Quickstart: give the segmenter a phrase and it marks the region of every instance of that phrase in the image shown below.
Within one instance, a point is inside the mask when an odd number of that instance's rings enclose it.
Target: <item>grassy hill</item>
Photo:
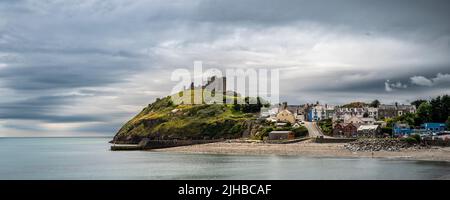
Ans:
[[[223,104],[197,104],[199,105],[185,104],[175,105],[170,96],[161,99],[157,99],[154,103],[150,104],[137,115],[123,126],[115,136],[113,141],[117,143],[138,143],[142,138],[159,139],[210,139],[233,138],[238,138],[252,133],[256,118],[256,112],[253,113],[240,107],[237,110],[235,105]]]

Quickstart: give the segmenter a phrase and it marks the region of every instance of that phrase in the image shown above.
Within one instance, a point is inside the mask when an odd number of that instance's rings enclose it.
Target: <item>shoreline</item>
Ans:
[[[428,161],[450,162],[450,147],[433,147],[429,149],[412,150],[408,149],[403,149],[400,151],[381,151],[367,152],[352,152],[344,147],[345,143],[314,143],[310,141],[303,141],[301,142],[286,144],[249,143],[222,142],[175,147],[161,149],[145,150],[152,152],[168,152],[181,153],[204,154],[242,155],[263,155],[300,156],[322,158],[371,158],[397,160]]]

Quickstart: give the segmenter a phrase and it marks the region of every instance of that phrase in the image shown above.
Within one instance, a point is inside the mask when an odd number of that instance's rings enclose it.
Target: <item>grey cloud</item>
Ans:
[[[82,132],[87,132],[98,133],[107,135],[111,135],[111,133],[114,133],[118,131],[119,129],[123,124],[124,123],[102,123],[100,124],[88,125],[78,128],[73,129],[73,131]]]
[[[429,87],[438,85],[444,85],[445,87],[449,87],[450,85],[450,74],[448,74],[438,73],[434,78],[430,78],[430,79],[423,76],[414,76],[409,79],[411,79],[411,83],[420,86],[427,86]]]
[[[72,88],[92,86],[100,86],[123,81],[123,77],[131,74],[139,68],[132,65],[130,66],[125,65],[117,66],[101,65],[95,66],[95,64],[90,65],[78,64],[80,65],[44,66],[35,65],[29,66],[16,66],[10,67],[0,70],[0,82],[4,82],[3,87],[6,87],[18,90],[30,90],[47,89],[68,88]]]
[[[5,119],[34,120],[41,120],[47,122],[61,123],[62,122],[84,122],[101,121],[105,120],[104,117],[98,116],[94,114],[84,115],[76,114],[78,115],[67,115],[63,114],[62,110],[65,105],[69,105],[75,102],[78,97],[75,95],[69,95],[65,96],[43,96],[19,101],[0,103],[0,119]]]
[[[334,93],[338,94],[353,93],[355,97],[362,95],[380,94],[393,95],[389,92],[394,92],[396,94],[406,94],[408,93],[415,94],[431,90],[427,87],[425,87],[412,80],[416,73],[423,74],[427,77],[420,76],[432,83],[429,86],[439,90],[450,88],[450,75],[442,72],[448,72],[448,67],[442,66],[431,66],[427,67],[422,67],[416,70],[410,71],[397,70],[394,68],[388,71],[383,71],[377,72],[372,76],[355,80],[347,80],[349,76],[359,76],[363,77],[370,72],[365,71],[351,70],[341,70],[326,74],[325,73],[318,78],[315,76],[305,82],[314,81],[324,84],[312,84],[307,88],[303,88],[300,90],[293,90],[299,93],[304,92],[315,93]],[[287,83],[285,84],[282,82],[283,87],[289,87]]]
[[[23,123],[9,123],[2,126],[5,128],[16,130],[25,131],[37,132],[46,131],[46,130],[36,126],[28,122],[29,123],[25,123],[21,122]]]
[[[95,125],[87,124],[75,129],[79,132],[114,132],[120,124],[140,110],[132,108],[150,103],[149,96],[137,96],[138,91],[160,91],[170,87],[170,77],[161,76],[161,71],[168,72],[175,68],[192,66],[193,60],[203,60],[224,67],[251,67],[257,65],[282,68],[300,65],[299,70],[314,71],[316,65],[320,69],[305,76],[282,80],[282,97],[293,103],[316,99],[340,103],[360,97],[369,98],[381,97],[394,102],[393,92],[399,100],[410,100],[419,94],[428,95],[439,94],[448,90],[446,76],[436,76],[450,73],[448,56],[450,40],[450,2],[442,0],[423,1],[419,0],[371,1],[349,0],[343,1],[265,0],[127,1],[88,1],[84,2],[54,1],[9,1],[0,1],[0,121],[5,120],[3,127],[20,130],[14,120],[29,120],[34,122],[99,122]],[[410,77],[420,76],[433,82],[432,88],[411,83]],[[343,51],[340,43],[328,48],[329,41],[351,40],[358,38]],[[397,82],[407,84],[407,88],[400,87],[391,93],[385,91],[385,80],[390,80],[390,87],[395,87]],[[324,61],[351,66],[345,69],[338,67],[321,67]],[[66,106],[77,106],[84,114],[67,111]],[[115,96],[117,101],[99,100],[104,96]],[[381,47],[365,41],[381,41],[386,47]],[[150,78],[136,79],[136,75],[148,73]],[[365,58],[354,60],[345,58],[347,54],[357,58],[361,55]],[[149,79],[161,79],[159,84],[150,82],[142,83]],[[311,52],[320,51],[329,50],[322,54],[305,55]],[[62,93],[77,93],[81,96],[58,95]],[[129,90],[123,94],[113,89]],[[89,96],[91,101],[87,101],[83,95]],[[92,111],[93,107],[104,112]]]
[[[432,86],[433,84],[433,82],[432,81],[428,79],[423,76],[414,76],[412,77],[411,78],[411,82],[414,84],[422,86]]]
[[[449,1],[441,0],[424,1],[418,0],[399,0],[393,1],[387,0],[369,1],[353,0],[341,1],[319,0],[314,1],[302,0],[287,0],[275,1],[267,0],[227,1],[214,0],[210,1],[204,1],[199,7],[199,13],[196,17],[200,20],[223,21],[228,21],[232,22],[241,21],[247,21],[265,24],[269,23],[274,24],[280,24],[300,20],[338,25],[348,25],[360,27],[384,29],[383,31],[391,29],[414,28],[414,29],[426,27],[439,28],[446,31],[450,30],[450,26],[446,21],[450,16],[449,11],[450,5]]]

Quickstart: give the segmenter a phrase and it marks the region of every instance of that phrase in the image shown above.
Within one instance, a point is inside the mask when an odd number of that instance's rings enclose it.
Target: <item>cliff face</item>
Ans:
[[[191,105],[174,105],[170,96],[162,99],[159,99],[145,108],[136,116],[125,124],[114,137],[113,142],[118,143],[139,143],[143,138],[168,140],[173,139],[222,139],[246,137],[256,134],[258,127],[255,118],[255,114],[241,112],[234,109],[232,105],[209,104]]]

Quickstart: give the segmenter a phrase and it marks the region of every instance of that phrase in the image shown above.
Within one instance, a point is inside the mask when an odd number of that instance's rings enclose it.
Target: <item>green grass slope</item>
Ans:
[[[244,113],[233,108],[233,105],[217,104],[203,104],[195,105],[185,104],[175,105],[172,100],[172,97],[169,96],[158,100],[144,108],[139,114],[129,121],[121,128],[115,136],[113,142],[120,143],[138,143],[142,138],[159,139],[210,139],[233,138],[240,138],[250,126],[255,119],[255,114],[249,113]]]

